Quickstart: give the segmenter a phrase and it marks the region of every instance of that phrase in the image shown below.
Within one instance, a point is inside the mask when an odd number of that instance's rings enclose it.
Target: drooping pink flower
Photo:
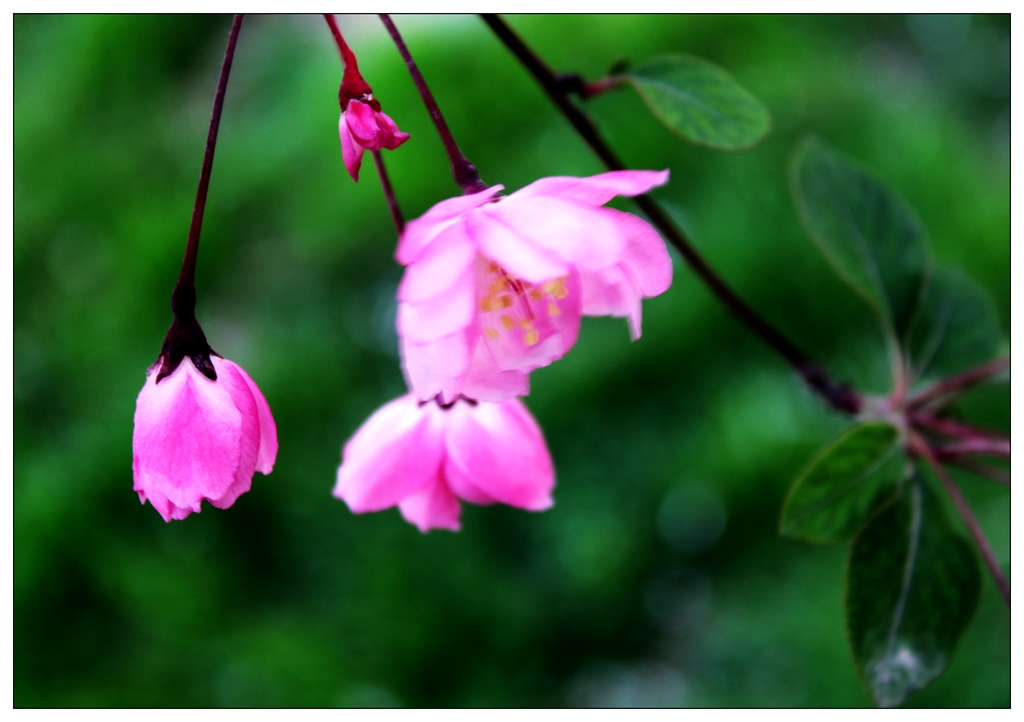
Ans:
[[[627,316],[633,340],[641,335],[641,299],[663,293],[672,282],[672,264],[663,240],[649,223],[631,214],[602,206],[616,195],[635,196],[668,181],[667,171],[614,171],[586,178],[554,177],[542,179],[506,197],[495,197],[504,186],[496,185],[478,193],[444,200],[405,227],[395,256],[407,267],[398,290],[398,331],[406,380],[420,400],[438,397],[445,403],[464,395],[478,400],[499,401],[528,393],[528,373],[565,355],[577,339],[581,315]]]
[[[348,171],[354,180],[358,181],[358,175],[364,150],[378,151],[384,148],[394,150],[411,137],[406,133],[400,131],[392,119],[372,105],[373,101],[364,102],[360,100],[353,99],[348,101],[347,106],[342,112],[339,123],[339,132],[344,163]]]
[[[149,370],[146,383],[138,396],[134,420],[133,451],[134,488],[143,504],[148,499],[166,521],[185,518],[192,512],[199,512],[201,503],[205,499],[218,508],[229,508],[239,496],[249,490],[254,470],[268,475],[273,468],[278,447],[275,423],[266,400],[252,379],[236,363],[211,355],[215,381],[198,370],[187,355],[173,371],[157,382],[159,363]]]
[[[460,399],[446,408],[433,401],[420,403],[411,392],[379,408],[345,444],[333,495],[345,501],[353,513],[373,512],[397,505],[403,517],[424,532],[432,528],[460,530],[460,499],[475,504],[502,503],[532,511],[540,511],[551,507],[554,472],[542,432],[524,405],[517,398],[497,404]]]

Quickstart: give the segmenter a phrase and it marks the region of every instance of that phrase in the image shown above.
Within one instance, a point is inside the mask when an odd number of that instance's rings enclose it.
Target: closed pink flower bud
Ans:
[[[663,293],[672,281],[672,264],[664,242],[649,223],[631,214],[601,206],[617,195],[636,196],[668,181],[668,171],[615,171],[586,178],[554,177],[542,179],[506,197],[494,198],[503,186],[443,201],[405,227],[395,256],[407,268],[398,290],[397,328],[407,382],[418,398],[450,401],[462,395],[493,403],[528,393],[528,373],[561,357],[575,344],[582,315],[627,316],[634,341],[641,334],[641,299]]]
[[[198,371],[190,358],[185,357],[172,372],[156,383],[158,364],[148,372],[146,384],[138,396],[134,420],[133,453],[134,488],[143,504],[148,499],[166,521],[185,518],[192,512],[199,512],[201,503],[205,499],[218,508],[228,508],[242,494],[249,491],[254,470],[268,475],[273,468],[278,447],[275,423],[266,400],[251,378],[236,363],[211,355],[216,381]]]
[[[377,110],[369,103],[353,99],[348,102],[346,109],[342,111],[339,123],[339,131],[344,164],[354,180],[358,181],[358,175],[364,150],[378,151],[384,148],[394,150],[411,137],[406,133],[400,131],[392,119],[381,111]]]
[[[475,504],[502,503],[532,511],[540,511],[553,506],[554,471],[540,428],[518,398],[498,404],[472,402],[462,399],[444,408],[433,402],[419,403],[414,394],[407,394],[378,409],[345,444],[333,496],[345,501],[353,513],[373,512],[397,505],[403,517],[424,532],[432,528],[460,530],[460,499]]]

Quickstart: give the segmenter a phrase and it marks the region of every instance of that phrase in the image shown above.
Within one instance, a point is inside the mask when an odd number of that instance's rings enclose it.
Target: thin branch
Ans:
[[[325,13],[324,16],[334,38],[346,70],[358,71],[356,58],[341,33],[333,14]]]
[[[992,479],[1008,487],[1010,486],[1010,476],[1009,472],[1003,469],[968,458],[955,457],[943,460],[948,465],[956,466],[969,472]]]
[[[458,146],[435,100],[396,26],[387,14],[380,14],[379,16],[397,47],[438,131],[450,161],[455,181],[465,193],[475,193],[486,189],[487,185],[483,183],[475,166],[467,159]]]
[[[924,459],[945,488],[972,536],[980,553],[1008,606],[1010,602],[1010,591],[1009,584],[983,532],[966,500],[947,471],[943,468],[927,443],[919,435],[911,434],[911,448]]]
[[[958,395],[965,392],[972,387],[1008,370],[1010,366],[1010,357],[1006,356],[980,365],[962,373],[944,379],[925,389],[912,397],[908,403],[908,408],[917,408],[938,401],[949,400],[945,397]]]
[[[363,99],[372,95],[372,90],[362,77],[358,69],[357,58],[345,40],[333,15],[325,12],[324,17],[331,31],[343,62],[343,78],[339,90],[339,103],[343,112],[351,99]],[[367,101],[372,105],[376,101]]]
[[[172,310],[183,318],[194,317],[195,301],[194,281],[200,235],[208,191],[224,98],[239,33],[243,18],[243,14],[237,14],[234,18],[231,28],[216,91],[193,212],[182,266],[178,281],[172,294]]]
[[[404,229],[404,219],[396,198],[388,175],[380,151],[372,151],[372,153],[384,195],[386,199],[390,213],[398,235],[401,236]]]
[[[640,195],[632,198],[653,223],[679,251],[697,275],[719,300],[734,316],[788,363],[801,377],[805,383],[835,409],[848,414],[855,414],[862,408],[862,400],[858,393],[833,379],[803,351],[771,325],[729,287],[697,251],[686,235],[649,195]],[[610,170],[626,170],[625,166],[602,137],[589,117],[568,98],[574,84],[568,81],[575,76],[556,74],[523,42],[501,18],[495,15],[482,15],[483,19],[499,38],[543,87],[551,99],[583,139]]]

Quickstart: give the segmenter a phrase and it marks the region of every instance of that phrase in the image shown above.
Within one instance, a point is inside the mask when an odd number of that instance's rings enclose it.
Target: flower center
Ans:
[[[479,309],[486,315],[483,332],[488,339],[496,340],[504,334],[516,335],[525,346],[534,346],[540,341],[541,335],[537,327],[541,316],[555,317],[563,314],[557,302],[569,296],[567,285],[568,275],[538,285],[515,277],[493,261],[486,261],[486,271],[482,286],[485,290],[479,302]]]

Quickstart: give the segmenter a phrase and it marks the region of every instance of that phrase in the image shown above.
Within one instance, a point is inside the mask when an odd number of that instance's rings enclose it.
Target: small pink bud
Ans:
[[[391,150],[396,149],[411,136],[401,131],[390,117],[373,107],[370,103],[353,99],[348,101],[346,108],[342,111],[339,123],[339,132],[344,163],[351,176],[357,181],[364,149],[378,151],[384,148]]]
[[[353,513],[373,512],[397,505],[403,517],[424,532],[434,527],[459,531],[460,499],[475,504],[502,503],[532,511],[540,511],[553,506],[554,469],[541,431],[523,403],[516,399],[497,404],[460,400],[444,407],[433,401],[419,403],[413,394],[407,394],[378,409],[345,444],[333,496],[345,501]]]
[[[157,382],[157,364],[148,372],[146,382],[138,397],[134,419],[133,454],[134,488],[143,504],[148,499],[166,521],[185,518],[192,512],[199,512],[204,498],[218,508],[228,508],[242,494],[249,491],[254,470],[268,475],[273,468],[278,447],[275,423],[264,396],[246,372],[231,361],[211,356],[216,379],[212,380],[198,370],[189,357],[183,358],[174,371]]]

